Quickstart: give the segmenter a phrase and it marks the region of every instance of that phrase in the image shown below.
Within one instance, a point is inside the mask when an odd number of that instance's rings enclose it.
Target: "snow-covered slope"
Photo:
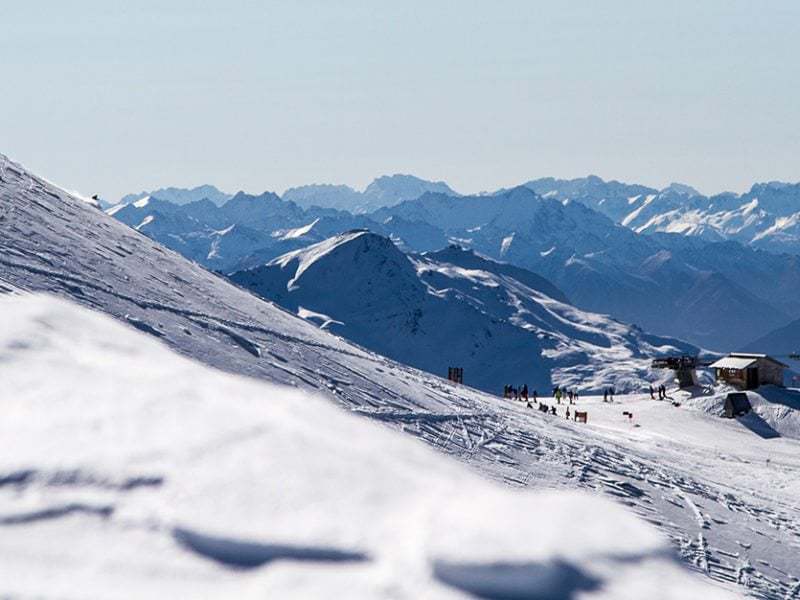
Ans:
[[[0,590],[2,597],[86,598],[330,598],[333,593],[349,598],[502,598],[641,598],[730,597],[726,593],[683,571],[672,557],[664,537],[613,502],[575,493],[527,493],[488,482],[415,440],[341,411],[319,397],[210,370],[176,355],[152,338],[94,312],[46,296],[0,297],[0,370],[4,391],[0,438]],[[663,584],[660,595],[648,592],[656,579]]]
[[[395,360],[441,375],[445,374],[449,365],[465,369],[465,382],[482,390],[500,394],[504,384],[523,384],[546,394],[555,383],[588,392],[614,386],[620,391],[638,389],[655,375],[648,369],[651,357],[666,354],[696,354],[698,349],[678,341],[651,336],[602,315],[580,311],[569,304],[563,293],[547,280],[521,268],[493,261],[454,247],[430,254],[405,256],[389,239],[362,230],[349,232],[280,257],[263,266],[231,275],[235,282],[332,331]]]
[[[745,392],[752,408],[752,412],[736,419],[762,437],[768,438],[781,436],[800,440],[800,391],[769,385]],[[737,391],[733,389],[724,389],[718,393],[708,396],[688,398],[683,401],[686,406],[700,410],[715,417],[721,417],[724,412],[725,402],[729,391]]]
[[[613,499],[656,526],[687,565],[731,591],[738,585],[763,598],[784,598],[797,593],[800,525],[796,505],[800,475],[798,442],[784,438],[765,440],[734,423],[636,397],[618,397],[613,405],[583,396],[578,407],[590,414],[587,425],[564,419],[564,406],[553,416],[430,375],[361,349],[241,290],[2,158],[0,162],[0,287],[50,292],[141,330],[180,353],[224,370],[297,387],[301,396],[287,395],[297,406],[319,394],[343,407],[421,440],[467,464],[478,473],[511,486],[561,490],[584,490]],[[289,533],[264,509],[275,505],[263,499],[273,484],[261,470],[276,463],[262,434],[279,439],[261,412],[275,398],[277,412],[287,406],[272,387],[216,385],[193,368],[182,371],[160,353],[153,366],[142,367],[133,348],[110,328],[83,346],[81,332],[97,331],[88,322],[70,314],[64,321],[79,323],[65,335],[58,317],[41,313],[31,321],[21,312],[11,322],[40,333],[29,337],[22,328],[0,330],[3,386],[22,391],[4,399],[0,462],[9,471],[1,486],[3,567],[13,559],[12,577],[2,577],[3,595],[59,598],[97,594],[66,593],[67,586],[92,580],[110,597],[130,595],[124,581],[135,574],[134,559],[145,561],[142,579],[182,597],[258,595],[267,580],[273,597],[287,597],[294,588],[317,594],[317,583],[346,597],[357,581],[371,586],[373,570],[354,573],[329,563],[322,579],[311,580],[281,560],[247,572],[195,561],[194,554],[251,565],[296,551],[261,532],[282,532],[299,542],[329,541],[304,528],[312,513],[293,514]],[[503,568],[510,556],[516,568],[530,560],[494,537],[518,527],[532,543],[546,530],[539,516],[558,523],[559,558],[571,565],[571,547],[581,557],[578,540],[586,534],[585,514],[597,525],[594,508],[569,510],[568,522],[556,521],[556,507],[527,510],[514,503],[481,511],[492,537],[472,536],[474,515],[461,501],[480,507],[484,496],[449,486],[442,504],[448,508],[426,549],[446,544],[444,552],[415,555],[411,564],[379,562],[380,582],[362,595],[398,597],[391,563],[414,575],[427,557],[449,555],[453,548],[482,551],[446,561],[470,566],[440,576],[477,580],[516,582],[524,571]],[[697,597],[665,576],[666,568],[646,571],[647,590],[634,586],[634,571],[624,577],[624,585],[600,589],[614,597]],[[333,439],[307,467],[329,491],[335,474],[323,462],[343,440],[357,445],[359,436],[343,432],[331,419]],[[177,536],[192,551],[172,556],[169,527],[177,522],[194,525]],[[344,534],[336,519],[352,523],[352,504],[334,504],[341,509],[324,535]],[[304,465],[280,479],[282,489],[300,491]],[[373,548],[371,532],[336,550]],[[370,463],[353,462],[371,477],[381,455],[370,452]],[[157,515],[164,520],[144,520],[157,533],[141,532],[137,515]],[[623,574],[647,563],[630,559],[617,566]],[[55,353],[46,350],[50,334],[62,340]],[[80,444],[74,427],[86,432],[91,443]],[[135,447],[140,434],[152,451]],[[497,565],[480,570],[489,555]],[[58,577],[46,573],[49,564],[60,571]],[[533,532],[522,521],[535,518]],[[603,545],[591,556],[604,556]],[[310,558],[303,544],[299,556]],[[395,556],[409,556],[398,546]],[[622,412],[635,414],[633,424]]]
[[[180,205],[154,197],[148,197],[106,210],[107,214],[190,259],[216,271],[225,272],[262,262],[286,252],[321,240],[330,235],[366,223],[377,225],[363,217],[340,211],[316,208],[306,211],[293,202],[282,199],[270,192],[255,196],[240,192],[219,207],[207,199]]]

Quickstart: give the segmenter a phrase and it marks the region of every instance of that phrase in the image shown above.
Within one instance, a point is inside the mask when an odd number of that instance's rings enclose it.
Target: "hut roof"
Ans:
[[[764,359],[783,367],[788,369],[788,365],[785,364],[770,356],[766,354],[752,353],[743,353],[734,352],[730,353],[731,358],[732,357],[747,358]]]
[[[739,370],[747,368],[753,365],[757,362],[757,358],[727,356],[711,364],[710,367],[714,368],[735,369]]]

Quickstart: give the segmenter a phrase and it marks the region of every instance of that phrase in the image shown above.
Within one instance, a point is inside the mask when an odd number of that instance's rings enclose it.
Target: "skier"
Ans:
[[[574,398],[576,404],[578,400],[578,391],[576,388],[574,391]]]
[[[608,400],[608,391],[609,390],[605,389],[604,390],[603,402],[607,402]]]
[[[556,398],[559,393],[560,390],[558,385],[556,385],[553,390],[553,397]]]
[[[569,420],[570,418],[570,412],[569,407],[567,407],[566,412],[566,419]]]
[[[528,399],[528,389],[527,384],[523,384],[522,389],[522,395],[525,401],[529,400]]]
[[[609,390],[609,394],[610,402],[612,402],[613,404],[614,398],[613,400],[615,391],[613,385]]]
[[[655,399],[654,394],[654,389],[651,383],[649,386],[649,392],[651,399]],[[661,397],[661,391],[659,386],[659,400]]]
[[[555,393],[555,397],[559,405],[561,403],[561,399],[562,395],[561,390],[558,388],[557,388]]]
[[[533,394],[532,396],[534,401],[538,401],[538,395],[536,390],[535,389],[533,390]]]

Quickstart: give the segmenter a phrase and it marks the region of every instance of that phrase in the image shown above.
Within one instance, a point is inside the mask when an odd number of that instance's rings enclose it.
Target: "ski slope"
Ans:
[[[489,479],[514,487],[564,491],[584,490],[611,499],[651,523],[690,569],[705,575],[719,590],[765,598],[791,598],[799,592],[800,524],[797,509],[800,445],[790,438],[762,439],[741,423],[636,397],[618,397],[619,403],[605,404],[595,398],[581,399],[581,409],[590,413],[587,425],[565,420],[562,405],[556,417],[465,387],[457,386],[357,347],[243,291],[30,174],[4,158],[0,162],[0,283],[4,290],[48,292],[127,323],[127,330],[109,326],[82,351],[80,319],[69,315],[58,321],[43,314],[6,317],[5,323],[28,323],[36,335],[3,335],[1,368],[5,382],[14,375],[13,413],[22,431],[4,429],[3,469],[10,482],[1,488],[10,546],[29,567],[28,578],[12,580],[36,596],[64,597],[66,587],[45,588],[40,557],[60,555],[64,587],[80,573],[110,583],[137,556],[173,543],[166,534],[149,546],[137,544],[141,532],[116,522],[117,502],[92,502],[90,511],[71,495],[46,523],[35,519],[14,523],[13,514],[39,514],[46,503],[71,487],[46,485],[54,469],[88,469],[117,489],[132,477],[152,481],[160,470],[131,465],[163,465],[168,474],[192,465],[198,480],[183,505],[195,518],[180,517],[201,535],[194,545],[219,549],[218,537],[267,545],[280,542],[247,534],[267,473],[260,463],[271,453],[256,431],[249,447],[246,425],[257,431],[260,422],[252,401],[263,411],[280,411],[289,401],[300,417],[307,403],[328,422],[329,413],[310,397],[318,392],[352,412],[419,439],[465,463]],[[476,522],[470,506],[503,521],[503,531],[526,526],[538,510],[509,504],[505,510],[483,504],[482,494],[445,485],[447,512],[439,516],[449,535],[433,535],[430,548],[457,534],[442,556],[458,549],[493,549],[494,538],[473,537],[462,524]],[[134,353],[124,332],[146,333],[177,352],[219,369],[297,388],[284,402],[274,387],[212,385],[197,369],[178,370],[161,352],[144,364]],[[270,568],[244,574],[217,570],[219,595],[244,594],[243,588],[274,577],[290,590],[304,579],[301,573]],[[552,504],[543,514],[560,524],[561,554],[577,552],[584,527],[581,520],[595,509],[576,509],[564,498],[570,518],[559,522]],[[154,560],[143,567],[149,578],[158,575],[178,586],[176,573],[194,572],[206,585],[214,577],[185,562],[183,553],[173,563]],[[48,451],[47,439],[70,441],[72,422],[92,433],[86,444],[72,443],[68,452]],[[330,413],[331,428],[317,434],[358,446],[361,434],[336,429],[335,411]],[[144,418],[150,426],[173,426],[147,435],[153,446],[139,450],[126,437],[145,431]],[[28,470],[45,473],[39,483],[21,491],[11,475]],[[363,595],[392,595],[394,567],[382,566],[386,586],[368,588]],[[656,597],[671,597],[670,577],[654,579],[651,571],[646,577]],[[132,543],[110,545],[101,511]],[[346,572],[327,567],[325,589],[340,591]],[[513,552],[514,545],[497,542],[495,563],[511,555],[516,565],[528,559]],[[486,557],[463,555],[447,564],[486,564]],[[217,449],[234,448],[243,443],[228,462],[212,458]],[[18,450],[24,431],[44,447]],[[75,395],[85,388],[92,396],[83,414]],[[366,540],[363,544],[336,545],[344,553],[365,552]],[[61,335],[58,352],[46,352],[48,335]],[[103,568],[92,549],[107,548],[108,568]],[[157,514],[174,503],[158,500],[148,507]],[[525,539],[534,540],[544,525],[537,519]],[[51,363],[33,369],[39,349]],[[212,495],[195,507],[190,499],[205,492]],[[132,463],[113,458],[128,448]],[[303,468],[281,479],[291,486]],[[58,360],[71,376],[59,381]],[[367,463],[361,470],[372,474],[380,463]],[[410,582],[405,597],[420,597]],[[76,486],[77,497],[96,493]],[[180,522],[176,515],[152,525]],[[58,402],[77,402],[58,412]],[[198,395],[213,404],[207,413]],[[307,534],[298,517],[296,534]],[[219,515],[220,522],[204,521],[209,514]],[[180,430],[181,446],[170,435]],[[629,597],[644,597],[633,586]],[[634,412],[633,424],[621,412]]]
[[[329,598],[335,593],[347,598],[460,598],[474,595],[489,598],[641,598],[656,580],[666,587],[660,598],[726,598],[728,594],[682,569],[658,532],[611,501],[576,493],[524,492],[487,481],[417,441],[340,410],[315,395],[215,371],[169,352],[160,342],[99,314],[48,296],[19,296],[0,300],[0,373],[6,394],[0,432],[0,589],[2,597],[89,598],[201,597],[206,598]]]

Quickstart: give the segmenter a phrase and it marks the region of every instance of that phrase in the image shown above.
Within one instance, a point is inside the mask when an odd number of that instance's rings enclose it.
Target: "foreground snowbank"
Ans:
[[[151,337],[93,312],[47,296],[0,296],[0,375],[3,410],[0,428],[0,596],[116,598],[139,597],[333,597],[462,597],[465,593],[487,598],[647,598],[727,597],[727,593],[684,571],[674,560],[664,538],[616,504],[574,493],[523,493],[495,486],[415,441],[339,410],[326,401],[295,391],[214,371],[175,355]]]

